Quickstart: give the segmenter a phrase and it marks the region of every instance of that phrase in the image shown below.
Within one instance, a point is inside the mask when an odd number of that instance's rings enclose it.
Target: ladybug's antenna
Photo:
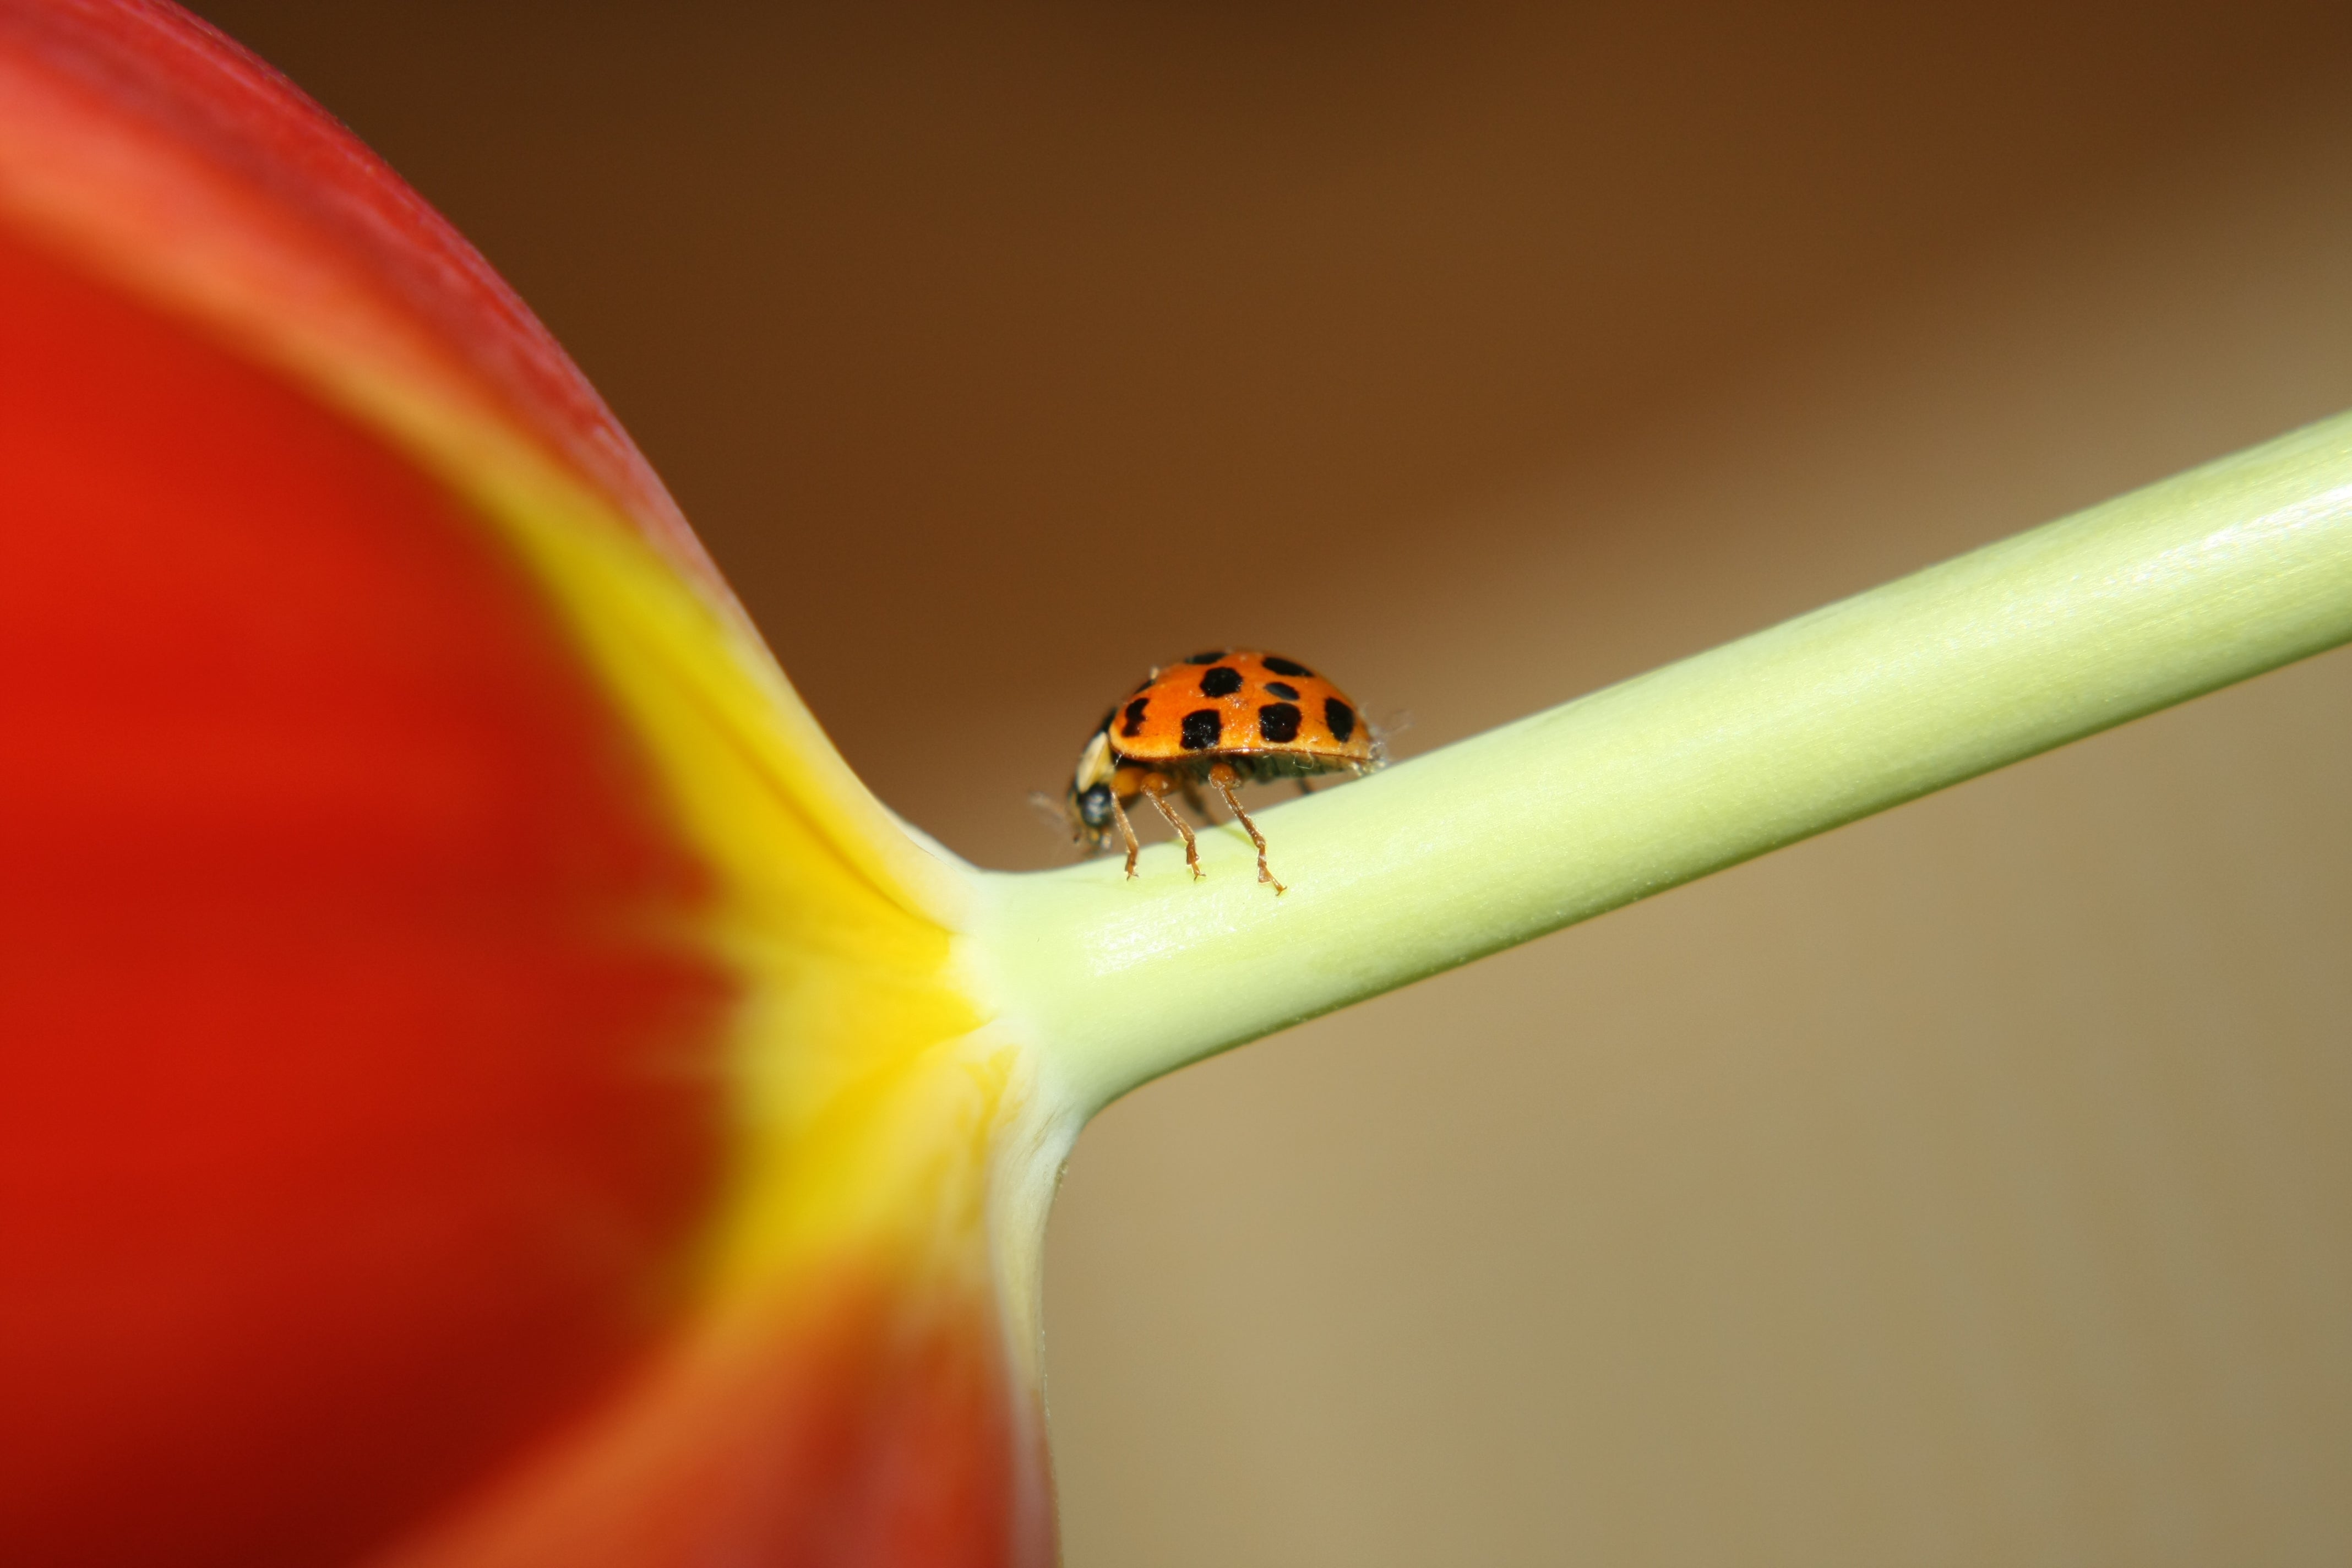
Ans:
[[[1087,845],[1088,837],[1081,822],[1066,795],[1056,795],[1042,790],[1029,792],[1028,799],[1033,810],[1072,845],[1082,847]]]

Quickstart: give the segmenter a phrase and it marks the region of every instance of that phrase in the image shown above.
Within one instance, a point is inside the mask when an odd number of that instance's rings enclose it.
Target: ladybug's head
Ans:
[[[1099,845],[1108,835],[1113,817],[1111,788],[1108,783],[1097,783],[1083,791],[1073,790],[1072,811],[1079,835],[1085,840]]]
[[[1034,791],[1029,798],[1038,813],[1066,833],[1071,842],[1090,853],[1101,850],[1108,843],[1113,814],[1108,784],[1097,784],[1082,790],[1075,785],[1058,796]]]

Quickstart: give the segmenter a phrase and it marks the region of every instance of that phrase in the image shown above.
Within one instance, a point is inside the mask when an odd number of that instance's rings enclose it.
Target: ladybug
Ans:
[[[1204,821],[1208,818],[1199,790],[1203,782],[1216,788],[1257,849],[1259,880],[1285,891],[1267,866],[1265,840],[1238,801],[1239,784],[1291,778],[1307,794],[1310,775],[1337,773],[1357,775],[1381,765],[1381,744],[1349,698],[1297,660],[1255,649],[1200,653],[1153,672],[1098,725],[1079,756],[1065,805],[1076,839],[1097,852],[1108,846],[1114,824],[1125,845],[1127,878],[1134,879],[1139,846],[1124,808],[1139,796],[1149,799],[1182,838],[1192,876],[1202,877],[1194,833],[1168,798],[1181,794]]]

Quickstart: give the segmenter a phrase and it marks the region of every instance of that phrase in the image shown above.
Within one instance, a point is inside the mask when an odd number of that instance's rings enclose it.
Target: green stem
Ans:
[[[1170,847],[1148,850],[1132,883],[1111,858],[1046,874],[983,874],[963,950],[976,977],[1082,1112],[1200,1058],[2352,638],[2352,416],[2344,416],[1349,785],[1264,814],[1285,897],[1255,882],[1252,854],[1237,828],[1202,835],[1207,879],[1192,883]]]

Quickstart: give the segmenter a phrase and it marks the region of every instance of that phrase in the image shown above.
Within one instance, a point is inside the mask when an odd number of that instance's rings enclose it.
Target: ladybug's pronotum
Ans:
[[[1267,866],[1265,840],[1236,798],[1239,784],[1292,778],[1305,793],[1311,775],[1336,773],[1359,774],[1380,765],[1380,745],[1350,699],[1296,660],[1252,649],[1196,654],[1178,664],[1156,670],[1097,727],[1080,755],[1066,802],[1076,840],[1097,850],[1108,847],[1114,825],[1126,847],[1126,876],[1135,878],[1139,844],[1124,808],[1139,796],[1147,797],[1181,836],[1192,877],[1202,876],[1194,833],[1168,797],[1179,794],[1207,821],[1199,785],[1213,785],[1257,848],[1259,879],[1285,891]]]

